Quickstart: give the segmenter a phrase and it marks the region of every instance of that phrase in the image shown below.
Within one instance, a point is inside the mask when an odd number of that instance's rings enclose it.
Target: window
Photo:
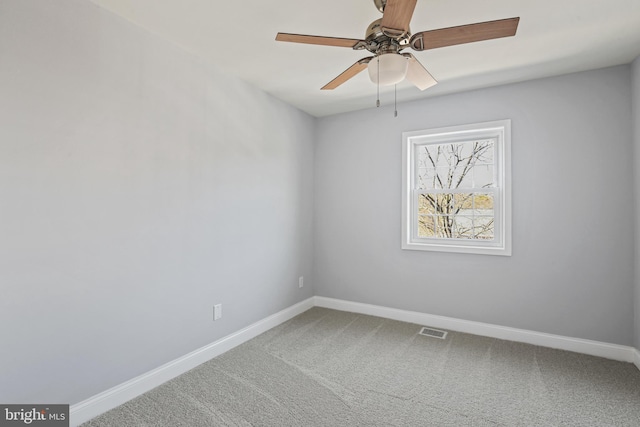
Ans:
[[[402,248],[406,249],[500,255],[511,255],[510,160],[510,120],[491,122],[403,133],[403,235]]]

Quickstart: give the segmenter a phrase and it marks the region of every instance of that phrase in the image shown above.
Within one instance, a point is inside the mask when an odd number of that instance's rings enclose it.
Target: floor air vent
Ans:
[[[439,330],[427,327],[423,327],[419,334],[422,335],[441,339],[445,339],[447,335],[446,331]]]

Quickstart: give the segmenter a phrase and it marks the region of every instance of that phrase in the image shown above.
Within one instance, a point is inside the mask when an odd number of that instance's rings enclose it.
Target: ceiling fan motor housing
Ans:
[[[377,19],[368,26],[365,35],[365,43],[354,46],[354,49],[359,49],[364,48],[377,55],[379,54],[391,52],[398,52],[403,48],[407,47],[411,34],[409,31],[401,38],[393,38],[384,33],[381,25],[382,19]]]
[[[378,19],[374,21],[367,27],[367,29],[365,35],[365,40],[370,41],[374,40],[384,35],[382,31],[381,24],[382,19]]]

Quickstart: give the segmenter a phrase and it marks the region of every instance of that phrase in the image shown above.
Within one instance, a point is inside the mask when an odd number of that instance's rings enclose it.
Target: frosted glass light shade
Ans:
[[[386,53],[388,54],[383,54],[371,60],[368,65],[368,70],[371,81],[377,84],[379,79],[379,84],[384,86],[397,84],[405,78],[407,72],[408,64],[407,58],[397,53]],[[380,74],[378,77],[378,69]]]

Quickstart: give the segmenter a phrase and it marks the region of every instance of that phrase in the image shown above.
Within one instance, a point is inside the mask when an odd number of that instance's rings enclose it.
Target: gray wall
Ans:
[[[318,295],[605,342],[629,345],[633,342],[634,235],[630,66],[622,66],[441,97],[400,105],[398,118],[393,118],[392,99],[383,100],[385,107],[319,119],[316,145],[315,291]],[[513,257],[410,251],[400,250],[401,132],[493,120],[512,119],[513,219]]]
[[[638,262],[640,255],[640,56],[632,63],[632,70],[633,116],[632,118],[635,154],[634,159],[635,185],[635,191],[636,211],[635,209],[636,227],[635,256],[634,260],[636,268],[635,281],[635,306],[634,341],[636,348],[640,350],[640,262]]]
[[[75,403],[212,342],[312,295],[311,278],[298,290],[298,276],[312,273],[312,186],[314,122],[313,118],[212,67],[84,0],[3,0],[0,4],[0,350],[0,403],[48,402]],[[223,303],[223,319],[212,323],[212,305]]]

